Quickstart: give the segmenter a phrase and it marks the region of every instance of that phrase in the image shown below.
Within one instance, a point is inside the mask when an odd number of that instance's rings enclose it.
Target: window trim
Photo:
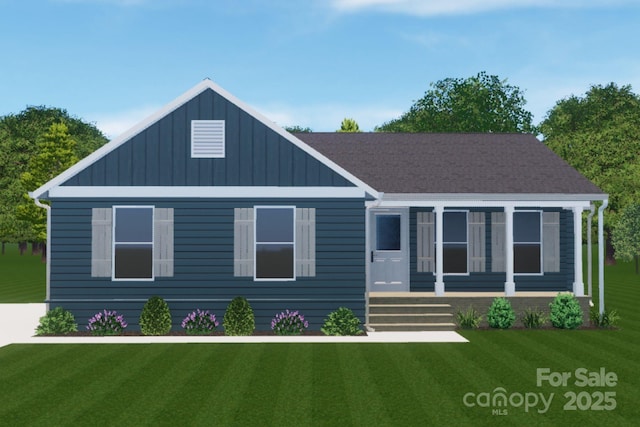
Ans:
[[[540,235],[539,233],[540,238],[539,242],[515,242],[515,218],[513,221],[513,245],[512,250],[514,255],[513,264],[514,276],[544,276],[544,256],[543,252],[544,248],[543,239],[543,210],[530,209],[526,210],[515,210],[513,213],[514,218],[518,213],[539,213],[539,219]],[[540,272],[536,273],[519,273],[515,271],[515,248],[516,244],[529,245],[538,244],[540,249]]]
[[[443,276],[470,276],[469,241],[469,210],[459,209],[455,209],[453,210],[447,210],[443,211],[443,257],[444,255],[444,248],[446,244],[466,244],[466,273],[447,273],[443,271]],[[465,213],[465,234],[466,242],[448,242],[444,240],[444,217],[446,213],[452,213],[457,212]],[[434,232],[434,265],[435,267],[437,253],[436,247],[437,243],[437,233]],[[434,226],[437,228],[436,219],[434,215]],[[434,269],[433,275],[436,276],[435,268]],[[443,270],[444,268],[444,261],[443,263]]]
[[[254,234],[253,251],[253,260],[254,264],[253,269],[253,280],[256,281],[274,282],[279,281],[296,281],[297,278],[296,263],[296,206],[288,205],[256,205],[254,208],[254,225],[253,230]],[[258,244],[278,244],[282,245],[287,244],[292,244],[293,261],[292,259],[293,267],[293,276],[289,278],[263,278],[257,277],[258,272],[257,269],[257,248]],[[258,210],[261,209],[290,209],[292,212],[292,242],[268,242],[266,243],[258,242],[257,234]]]
[[[155,276],[154,259],[155,255],[154,251],[155,239],[155,206],[151,205],[114,205],[112,208],[112,240],[111,244],[112,256],[112,262],[111,281],[133,281],[148,282],[155,281]],[[151,251],[152,263],[151,268],[151,278],[116,278],[115,272],[116,258],[115,250],[116,244],[125,245],[140,244],[151,245]],[[152,213],[151,222],[152,229],[151,242],[116,242],[116,230],[117,226],[116,215],[118,208],[128,209],[136,208],[151,209]]]

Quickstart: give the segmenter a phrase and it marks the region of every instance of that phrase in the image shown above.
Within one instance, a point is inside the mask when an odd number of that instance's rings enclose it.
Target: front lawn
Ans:
[[[636,306],[640,303],[640,280],[629,263],[607,268],[607,305],[619,309],[622,319],[619,330],[464,331],[469,344],[183,344],[95,345],[12,345],[0,349],[0,417],[4,425],[167,425],[335,425],[392,426],[403,425],[582,425],[636,425],[640,415],[640,315]],[[612,371],[617,377],[616,386],[579,386],[574,372],[583,367],[589,372]],[[536,369],[549,368],[551,372],[570,372],[566,386],[553,387],[547,382],[537,387]],[[483,396],[498,397],[501,387],[511,400],[504,406],[481,407]],[[533,393],[552,400],[545,413],[541,400],[526,411],[518,396],[533,402]],[[609,395],[607,402],[600,401],[605,392]],[[613,405],[614,410],[596,410]],[[571,404],[572,392],[578,400]]]

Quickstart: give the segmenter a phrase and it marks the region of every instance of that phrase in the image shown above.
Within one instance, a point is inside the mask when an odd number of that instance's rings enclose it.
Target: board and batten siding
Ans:
[[[150,296],[159,295],[169,302],[175,327],[190,312],[197,308],[213,310],[220,321],[229,301],[236,296],[247,297],[255,310],[257,326],[269,330],[271,318],[279,311],[299,309],[317,330],[329,312],[341,306],[351,307],[364,321],[365,267],[365,212],[363,199],[315,199],[275,200],[259,199],[246,200],[228,199],[149,199],[127,203],[122,200],[95,199],[85,200],[58,199],[52,201],[52,242],[50,304],[70,309],[81,322],[102,309],[124,310],[130,324],[136,327],[140,309]],[[152,281],[112,281],[110,277],[92,277],[92,254],[93,210],[128,204],[155,206],[156,211],[168,208],[173,209],[174,256],[172,277],[157,277]],[[315,213],[315,276],[300,276],[294,281],[254,281],[252,277],[235,277],[234,272],[234,220],[236,208],[252,209],[256,205],[287,205],[306,210],[307,218],[312,209]]]
[[[208,89],[117,148],[61,185],[68,186],[334,186],[355,186],[344,178],[221,96]],[[225,158],[191,158],[191,120],[225,120]]]
[[[466,276],[444,275],[445,291],[455,292],[462,291],[495,292],[504,291],[505,274],[503,265],[505,261],[504,244],[499,244],[498,240],[504,241],[504,212],[500,209],[488,209],[483,211],[477,209],[469,209],[469,227],[470,237],[476,235],[473,239],[477,241],[484,235],[484,271],[477,271],[480,267],[481,252],[473,253],[477,245],[469,245],[470,269],[476,270]],[[543,265],[546,271],[543,276],[515,276],[516,291],[544,291],[573,290],[573,215],[571,211],[556,209],[544,209],[543,218],[543,253],[547,253],[543,260]],[[429,227],[434,226],[431,222],[435,215],[430,211],[412,207],[410,214],[410,272],[411,292],[434,292],[435,276],[432,271],[435,267],[435,251],[428,253],[418,245],[418,234],[422,233],[422,237],[434,241],[434,237],[429,237]],[[484,228],[481,227],[480,215],[484,217]],[[559,257],[550,256],[558,252]]]

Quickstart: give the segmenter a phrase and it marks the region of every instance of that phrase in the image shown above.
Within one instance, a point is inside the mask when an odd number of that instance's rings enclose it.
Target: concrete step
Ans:
[[[368,325],[377,332],[402,331],[452,331],[456,329],[456,323],[415,323],[393,324],[377,324],[373,323]]]
[[[453,314],[449,313],[431,313],[409,314],[374,314],[370,313],[369,318],[369,323],[382,324],[397,324],[420,323],[449,323],[453,321]]]
[[[369,304],[369,314],[382,314],[386,313],[393,314],[397,313],[402,314],[443,313],[451,313],[452,307],[447,304]]]
[[[441,297],[423,297],[401,296],[375,296],[373,297],[369,297],[369,303],[372,304],[434,304],[438,305],[443,304],[449,304]]]

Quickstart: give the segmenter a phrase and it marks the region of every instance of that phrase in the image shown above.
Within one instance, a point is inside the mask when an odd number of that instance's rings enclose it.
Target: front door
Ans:
[[[370,252],[369,256],[370,268],[370,292],[385,291],[409,292],[409,281],[408,218],[408,209],[370,209]]]

